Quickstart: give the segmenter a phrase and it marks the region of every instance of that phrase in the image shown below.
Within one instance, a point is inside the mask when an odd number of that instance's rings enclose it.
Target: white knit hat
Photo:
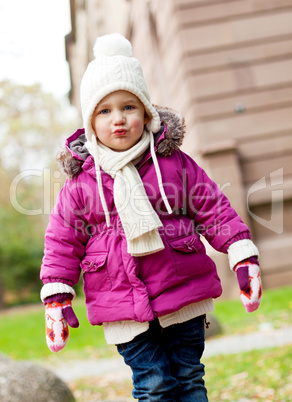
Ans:
[[[95,58],[88,66],[81,81],[81,90],[80,88],[82,114],[86,137],[90,142],[94,133],[91,122],[92,115],[98,103],[107,95],[118,90],[123,90],[131,92],[138,97],[143,104],[150,119],[146,126],[149,131],[156,132],[160,130],[160,119],[158,113],[151,103],[141,66],[138,60],[132,56],[132,47],[130,42],[124,37],[117,33],[98,37],[93,49]]]

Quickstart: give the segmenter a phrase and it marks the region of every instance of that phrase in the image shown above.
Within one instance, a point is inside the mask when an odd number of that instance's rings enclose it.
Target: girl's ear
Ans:
[[[95,115],[96,107],[91,117],[91,125],[95,133]]]
[[[146,110],[144,113],[144,125],[146,125],[149,121],[150,119],[147,113],[146,114]]]

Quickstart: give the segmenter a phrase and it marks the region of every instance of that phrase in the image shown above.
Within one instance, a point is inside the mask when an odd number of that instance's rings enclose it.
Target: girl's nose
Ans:
[[[118,111],[114,111],[113,116],[113,120],[114,124],[121,124],[125,122],[125,118],[122,112],[117,110]]]

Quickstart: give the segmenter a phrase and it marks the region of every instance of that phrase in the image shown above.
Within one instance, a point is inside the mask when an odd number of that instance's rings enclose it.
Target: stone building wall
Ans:
[[[67,39],[67,56],[71,69],[72,87],[71,102],[77,105],[80,79],[92,55],[91,50],[97,35],[112,32],[120,32],[131,40],[134,54],[141,62],[153,103],[173,108],[186,117],[187,132],[182,149],[201,164],[229,198],[231,203],[252,230],[253,239],[260,249],[264,288],[280,286],[292,283],[292,101],[292,0],[88,0],[71,0],[72,32]],[[225,297],[234,297],[237,291],[232,273],[227,270],[227,257],[209,249],[215,259],[222,277]]]

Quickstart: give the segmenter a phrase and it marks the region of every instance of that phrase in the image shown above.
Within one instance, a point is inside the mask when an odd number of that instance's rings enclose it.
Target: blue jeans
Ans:
[[[123,344],[117,345],[118,352],[123,356],[125,363],[131,367],[134,376],[132,376],[134,388],[132,393],[133,397],[141,401],[151,401],[168,402],[172,401],[183,402],[208,402],[207,391],[204,385],[203,377],[205,373],[204,366],[200,361],[204,348],[205,337],[204,330],[204,322],[205,316],[200,316],[183,323],[172,325],[166,328],[161,328],[158,318],[151,322],[149,330],[139,335],[129,342]]]

